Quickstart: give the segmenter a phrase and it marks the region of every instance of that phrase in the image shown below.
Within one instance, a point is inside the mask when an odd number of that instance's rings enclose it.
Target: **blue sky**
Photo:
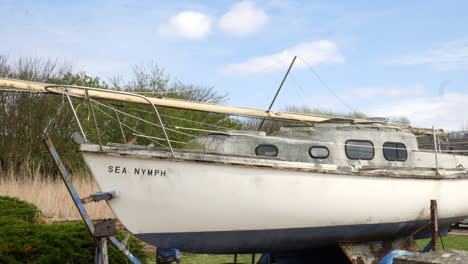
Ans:
[[[267,109],[293,55],[299,58],[273,110],[280,110],[287,105],[306,105],[345,113],[351,109],[363,112],[371,116],[407,116],[414,126],[434,126],[452,130],[468,127],[468,17],[468,1],[303,1],[283,0],[235,1],[40,1],[0,0],[2,19],[0,26],[0,54],[13,59],[22,56],[65,59],[74,63],[78,68],[106,79],[117,75],[128,76],[133,66],[153,60],[174,77],[191,84],[213,86],[221,93],[229,93],[229,105]],[[345,101],[345,106],[321,84],[310,70],[307,64]]]

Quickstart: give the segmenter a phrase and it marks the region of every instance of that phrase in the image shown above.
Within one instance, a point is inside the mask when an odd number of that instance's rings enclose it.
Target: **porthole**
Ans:
[[[272,145],[258,145],[255,150],[255,154],[258,156],[263,156],[276,157],[278,154],[278,149],[276,146]]]
[[[327,147],[321,146],[314,146],[309,149],[309,154],[312,158],[319,159],[324,159],[328,157],[329,155],[329,151]]]

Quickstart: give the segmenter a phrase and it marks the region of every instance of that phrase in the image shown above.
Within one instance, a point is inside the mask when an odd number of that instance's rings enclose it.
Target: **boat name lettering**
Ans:
[[[108,172],[113,173],[122,174],[126,174],[127,172],[126,167],[116,166],[108,166]]]
[[[155,169],[154,169],[134,168],[133,173],[133,174],[137,175],[150,176],[154,176],[167,177],[167,173],[166,170],[156,169]],[[108,172],[110,173],[123,174],[127,174],[127,170],[127,168],[123,166],[108,166]],[[129,171],[131,171],[131,169],[128,170]]]
[[[134,174],[141,175],[153,176],[157,176],[166,177],[166,170],[152,169],[135,168],[134,170]]]

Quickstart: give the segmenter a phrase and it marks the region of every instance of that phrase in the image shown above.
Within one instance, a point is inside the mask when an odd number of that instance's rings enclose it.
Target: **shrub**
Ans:
[[[14,198],[4,197],[0,197],[0,263],[10,263],[14,264],[19,263],[67,263],[71,264],[78,263],[94,263],[95,245],[82,222],[76,223],[52,224],[36,224],[36,217],[41,213],[34,204],[27,203]],[[142,242],[134,238],[130,240],[130,250],[143,264],[146,260],[146,256],[142,249]],[[110,263],[127,263],[125,257],[118,252],[119,251],[109,244],[109,257]],[[119,231],[118,238],[122,238],[123,234]]]

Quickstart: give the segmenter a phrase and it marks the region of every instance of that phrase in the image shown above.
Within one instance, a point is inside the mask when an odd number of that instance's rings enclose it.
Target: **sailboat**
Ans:
[[[164,248],[177,248],[185,252],[208,253],[241,253],[294,251],[352,242],[380,241],[411,236],[418,231],[425,232],[430,216],[429,200],[438,200],[438,221],[441,229],[468,217],[468,157],[440,151],[436,143],[433,151],[419,149],[416,136],[421,133],[438,135],[435,130],[390,124],[384,120],[367,119],[363,120],[341,119],[296,113],[284,113],[144,96],[127,92],[72,86],[45,84],[0,78],[0,86],[4,89],[59,94],[71,98],[76,97],[91,101],[106,100],[150,105],[157,117],[159,106],[273,120],[296,121],[308,126],[284,127],[272,134],[256,131],[228,131],[208,132],[194,139],[181,148],[173,148],[165,130],[164,123],[159,119],[167,148],[116,143],[89,142],[82,129],[79,150],[101,190],[105,192],[115,191],[118,196],[107,202],[117,218],[136,236],[146,242]]]

